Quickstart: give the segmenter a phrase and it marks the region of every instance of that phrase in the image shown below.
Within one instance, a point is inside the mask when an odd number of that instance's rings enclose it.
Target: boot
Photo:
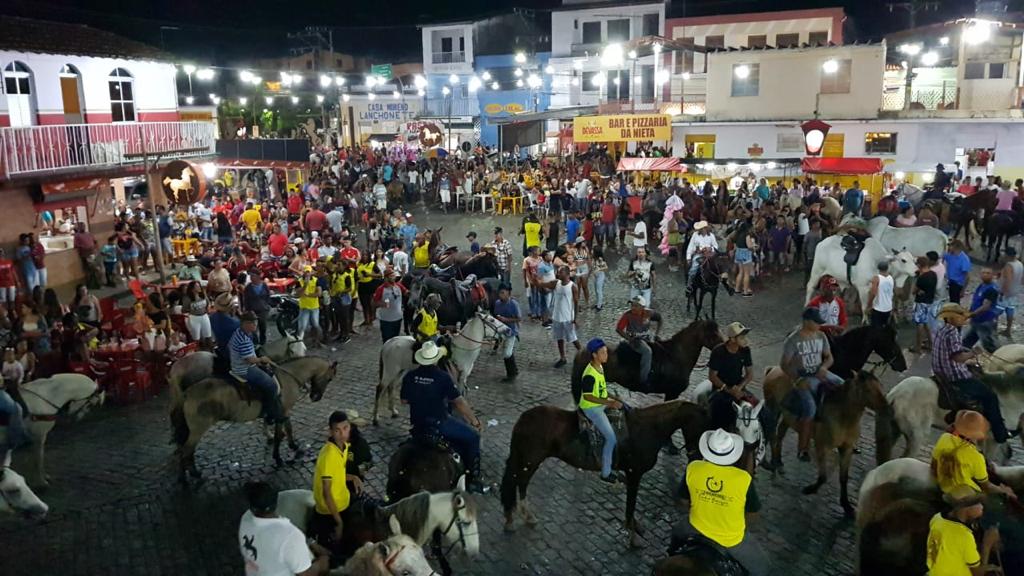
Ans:
[[[467,491],[474,494],[484,494],[483,486],[481,479],[480,462],[478,458],[475,462],[468,464],[466,470],[466,481]]]
[[[517,373],[517,369],[514,358],[505,358],[504,363],[506,372],[506,376],[502,380],[502,382],[512,382],[516,377]]]
[[[517,364],[515,358],[514,353],[509,359],[512,370],[512,374],[513,378],[517,376],[518,376],[519,372]]]

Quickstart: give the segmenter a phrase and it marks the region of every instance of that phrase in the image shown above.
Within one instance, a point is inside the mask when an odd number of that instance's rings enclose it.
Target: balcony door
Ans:
[[[36,124],[36,114],[31,70],[24,64],[20,62],[12,62],[3,69],[4,90],[7,102],[10,124],[13,127],[31,126]]]
[[[60,83],[63,107],[64,119],[65,124],[80,124],[84,122],[84,118],[82,102],[82,95],[81,76],[76,68],[69,64],[63,67],[60,73]]]

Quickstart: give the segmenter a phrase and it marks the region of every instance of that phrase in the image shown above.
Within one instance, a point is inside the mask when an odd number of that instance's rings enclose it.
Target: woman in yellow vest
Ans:
[[[413,249],[413,264],[414,268],[423,269],[429,268],[430,264],[430,244],[422,235],[418,235],[415,239]]]
[[[319,341],[321,328],[319,323],[321,289],[318,284],[317,278],[313,275],[313,267],[308,265],[304,267],[302,276],[298,279],[299,303],[298,332],[297,336],[300,340],[304,338],[306,329],[311,327],[315,332],[315,342]]]
[[[372,297],[382,276],[378,271],[376,263],[373,259],[373,254],[368,250],[362,253],[359,262],[356,267],[356,276],[358,283],[358,295],[364,318],[362,326],[367,326],[372,324],[375,318],[374,309],[372,305]]]
[[[948,494],[958,486],[967,486],[973,490],[988,493],[1001,493],[1011,497],[1014,493],[1011,488],[991,483],[988,476],[985,458],[975,445],[979,442],[984,441],[989,429],[989,423],[981,413],[969,410],[961,410],[957,414],[951,429],[940,436],[933,449],[931,464],[931,468],[938,485],[944,494]]]
[[[437,311],[441,303],[441,296],[435,293],[427,296],[423,303],[423,307],[417,312],[412,321],[411,330],[416,340],[420,343],[430,340],[436,341],[439,330],[439,324]]]
[[[602,339],[594,338],[588,342],[587,349],[591,357],[582,374],[582,391],[578,406],[604,438],[600,480],[612,484],[617,484],[620,480],[613,473],[612,468],[616,439],[615,433],[605,413],[605,408],[620,409],[623,405],[617,398],[609,397],[603,367],[608,358],[608,350]]]
[[[330,291],[332,300],[334,323],[338,330],[337,340],[348,343],[353,332],[353,315],[354,303],[358,295],[355,269],[346,262],[334,262],[334,270],[331,275]]]

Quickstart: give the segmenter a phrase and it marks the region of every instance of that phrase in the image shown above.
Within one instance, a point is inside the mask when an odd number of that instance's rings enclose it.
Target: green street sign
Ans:
[[[378,76],[386,80],[390,80],[392,77],[392,64],[378,64],[371,66],[371,75]]]

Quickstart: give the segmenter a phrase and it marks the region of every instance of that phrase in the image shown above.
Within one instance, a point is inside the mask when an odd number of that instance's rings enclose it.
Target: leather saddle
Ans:
[[[420,451],[433,450],[448,454],[456,463],[460,467],[464,467],[461,458],[451,445],[440,433],[436,428],[431,427],[422,429],[414,429],[408,438],[402,442],[402,446],[409,445]]]
[[[475,275],[469,274],[464,280],[460,280],[453,278],[449,281],[454,295],[458,304],[462,307],[469,299],[474,303],[480,302],[479,290],[483,290]]]
[[[674,538],[668,552],[670,556],[680,555],[697,560],[712,569],[717,576],[748,576],[749,572],[737,561],[723,547],[701,535],[688,535],[680,539]]]
[[[660,343],[653,340],[647,340],[652,350],[652,357],[651,372],[649,378],[650,382],[660,381],[663,372],[672,370],[672,364],[667,356]],[[625,341],[621,341],[616,348],[617,359],[620,365],[630,367],[630,369],[638,372],[640,368],[640,354],[636,351]]]
[[[841,246],[844,250],[844,260],[848,266],[854,266],[858,263],[860,255],[865,245],[865,241],[868,236],[865,234],[860,234],[851,230],[841,238]]]
[[[601,462],[604,438],[582,410],[576,410],[579,431],[577,439],[589,460],[599,465]],[[626,414],[628,409],[624,410],[614,410],[606,408],[605,413],[615,433],[618,446],[622,446],[629,436]]]
[[[931,378],[936,384],[939,390],[938,404],[941,409],[949,411],[954,416],[957,411],[965,409],[972,410],[980,410],[980,404],[968,398],[964,397],[954,385],[945,378],[936,374],[932,374]]]

